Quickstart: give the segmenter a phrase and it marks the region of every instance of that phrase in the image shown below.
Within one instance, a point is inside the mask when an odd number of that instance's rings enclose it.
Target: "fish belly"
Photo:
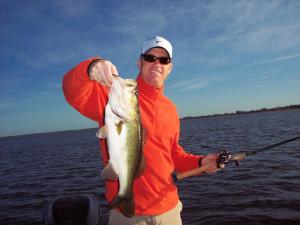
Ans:
[[[134,124],[120,120],[112,111],[108,104],[106,111],[106,115],[105,122],[107,127],[108,133],[108,137],[107,137],[110,161],[110,162],[118,176],[119,180],[119,190],[118,195],[122,196],[131,195],[132,190],[132,185],[135,174],[139,156],[140,152],[139,154],[137,135],[138,127]],[[118,131],[117,126],[121,122],[123,123],[120,134]]]

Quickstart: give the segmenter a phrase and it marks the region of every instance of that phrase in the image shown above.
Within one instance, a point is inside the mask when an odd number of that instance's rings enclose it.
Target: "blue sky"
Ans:
[[[204,115],[289,105],[300,103],[300,0],[246,1],[215,0],[207,1],[196,0],[178,1],[149,0],[132,1],[68,0],[46,1],[35,0],[19,1],[1,0],[0,5],[0,82],[0,136],[96,127],[96,123],[83,117],[65,102],[61,89],[61,81],[64,74],[81,61],[93,56],[99,55],[112,61],[117,67],[120,75],[126,78],[135,78],[138,73],[136,63],[142,42],[148,37],[160,34],[170,40],[174,49],[174,68],[166,83],[165,94],[176,103],[180,117],[187,116]]]

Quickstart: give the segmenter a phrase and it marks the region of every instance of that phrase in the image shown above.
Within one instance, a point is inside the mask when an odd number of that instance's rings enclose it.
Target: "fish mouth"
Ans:
[[[111,90],[109,96],[109,101],[110,107],[114,115],[120,120],[125,122],[126,121],[130,121],[131,119],[131,113],[132,109],[131,108],[132,100],[130,99],[138,97],[137,96],[137,83],[135,80],[131,79],[124,79],[120,77],[114,77],[114,79]]]
[[[136,87],[137,86],[137,82],[135,80],[131,79],[126,79],[125,82],[125,86],[128,87]]]

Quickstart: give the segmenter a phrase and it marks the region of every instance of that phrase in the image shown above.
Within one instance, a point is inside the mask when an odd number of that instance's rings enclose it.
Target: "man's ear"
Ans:
[[[170,73],[171,72],[173,68],[173,64],[171,62],[170,65],[168,73]]]
[[[141,70],[141,58],[139,57],[137,61],[137,65],[140,72]]]

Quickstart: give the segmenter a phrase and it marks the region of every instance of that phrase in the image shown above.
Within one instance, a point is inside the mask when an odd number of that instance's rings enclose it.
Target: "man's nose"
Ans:
[[[160,64],[159,59],[157,57],[156,60],[155,59],[154,64]]]

